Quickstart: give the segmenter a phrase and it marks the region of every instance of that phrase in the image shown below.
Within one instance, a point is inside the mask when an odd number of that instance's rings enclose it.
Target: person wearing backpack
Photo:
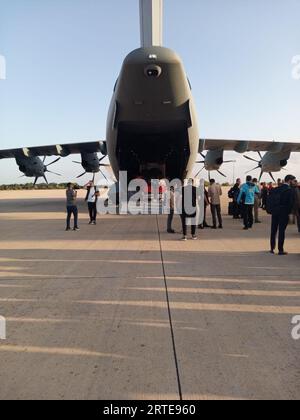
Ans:
[[[295,197],[292,187],[294,183],[296,178],[292,175],[286,176],[284,184],[277,188],[272,191],[269,196],[267,205],[267,209],[268,213],[272,215],[271,240],[271,254],[275,254],[277,233],[278,233],[278,247],[279,255],[287,255],[284,249],[285,237],[286,231],[289,221],[289,216],[293,209]]]
[[[253,183],[251,175],[246,177],[246,183],[241,186],[240,192],[238,198],[238,204],[243,206],[243,214],[244,226],[244,230],[252,229],[254,222],[254,217],[253,213],[255,201],[255,195],[260,193],[258,186]]]

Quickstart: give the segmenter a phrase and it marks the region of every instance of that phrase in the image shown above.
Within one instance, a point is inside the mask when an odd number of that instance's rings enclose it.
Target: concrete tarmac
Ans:
[[[224,230],[200,230],[198,241],[179,242],[180,235],[165,234],[166,222],[165,216],[100,216],[96,227],[89,226],[84,204],[80,205],[80,232],[65,232],[64,191],[35,191],[31,192],[0,192],[0,315],[7,320],[7,339],[0,342],[0,399],[199,399],[300,399],[300,342],[292,339],[292,318],[300,313],[300,237],[294,225],[289,227],[286,247],[290,254],[285,258],[268,254],[270,221],[268,216],[261,214],[262,224],[247,232],[243,231],[241,223],[225,216]],[[175,229],[180,232],[179,218],[175,217]]]

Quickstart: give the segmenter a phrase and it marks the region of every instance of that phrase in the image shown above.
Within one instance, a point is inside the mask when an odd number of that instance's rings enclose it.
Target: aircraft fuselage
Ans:
[[[141,176],[147,179],[155,178],[182,179],[190,176],[197,156],[199,145],[199,136],[196,111],[190,85],[181,60],[176,53],[166,48],[161,47],[139,48],[129,54],[124,61],[114,92],[109,111],[107,123],[107,146],[109,159],[115,176],[119,180],[119,171],[127,171],[129,180]]]

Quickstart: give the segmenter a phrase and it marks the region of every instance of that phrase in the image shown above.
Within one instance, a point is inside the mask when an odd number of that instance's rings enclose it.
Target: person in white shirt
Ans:
[[[96,225],[97,219],[97,202],[100,195],[99,189],[96,185],[95,187],[94,181],[90,181],[85,187],[87,191],[86,197],[85,200],[88,204],[89,215],[90,219],[89,224],[92,225]]]

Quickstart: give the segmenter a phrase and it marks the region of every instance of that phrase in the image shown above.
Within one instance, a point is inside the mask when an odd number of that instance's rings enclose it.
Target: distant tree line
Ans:
[[[223,183],[221,184],[223,188],[224,187],[229,187],[232,185],[228,182]],[[210,185],[211,184],[207,181],[205,181],[205,187],[209,187]]]
[[[29,183],[25,184],[18,184],[4,185],[0,185],[0,191],[8,191],[13,190],[11,191],[20,190],[57,190],[62,190],[67,188],[67,183],[59,183],[61,184],[54,183],[50,183],[48,186],[46,183],[38,184],[34,186],[33,183]],[[75,185],[75,188],[79,188],[79,185]]]
[[[38,184],[34,186],[33,183],[29,183],[25,184],[18,184],[4,185],[0,185],[0,191],[5,191],[26,190],[63,190],[67,188],[67,183],[51,183],[48,185],[45,183]],[[231,185],[228,183],[223,183],[222,186],[227,187]],[[80,188],[79,184],[75,184],[75,189]],[[210,183],[206,182],[205,181],[205,186],[208,187]]]

